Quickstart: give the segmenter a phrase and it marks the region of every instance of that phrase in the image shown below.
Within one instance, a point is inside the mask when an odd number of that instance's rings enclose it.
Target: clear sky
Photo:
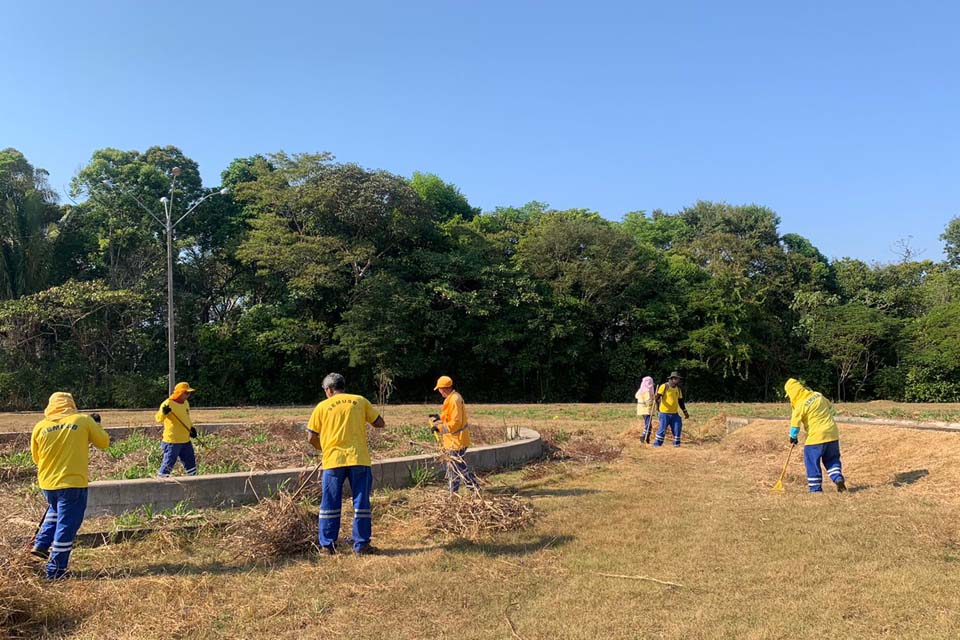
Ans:
[[[0,147],[13,146],[51,174],[51,184],[60,191],[96,148],[139,149],[173,143],[198,162],[209,187],[232,158],[276,151],[331,151],[339,159],[407,175],[426,170],[458,185],[473,204],[484,209],[539,200],[558,208],[586,207],[614,220],[636,209],[675,211],[700,199],[768,205],[781,215],[781,231],[807,235],[827,256],[892,261],[894,242],[912,235],[911,246],[927,258],[942,258],[940,234],[949,219],[960,214],[960,37],[960,4],[948,2],[622,2],[498,1],[396,2],[102,1],[34,3],[0,0]]]

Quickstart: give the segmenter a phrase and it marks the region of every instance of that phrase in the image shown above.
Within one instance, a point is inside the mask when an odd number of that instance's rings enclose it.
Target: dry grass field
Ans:
[[[432,535],[418,512],[429,487],[375,493],[374,541],[384,552],[379,556],[297,557],[259,565],[241,561],[215,528],[193,535],[165,531],[142,540],[74,552],[75,580],[47,587],[35,600],[48,615],[29,637],[76,638],[522,638],[526,640],[556,638],[960,638],[960,435],[867,425],[841,426],[842,454],[851,492],[808,495],[800,455],[791,461],[784,495],[770,492],[788,449],[785,420],[757,422],[724,438],[717,413],[787,416],[786,405],[692,405],[683,448],[653,449],[639,442],[632,407],[613,405],[474,406],[474,419],[488,426],[519,425],[541,429],[568,456],[488,477],[491,492],[515,493],[530,501],[536,514],[530,527],[473,542]],[[855,406],[880,416],[948,418],[958,407],[873,404]],[[623,444],[620,456],[597,462],[575,450],[582,442]],[[416,421],[430,407],[388,407],[387,424]],[[8,521],[4,536],[24,538],[31,527]]]

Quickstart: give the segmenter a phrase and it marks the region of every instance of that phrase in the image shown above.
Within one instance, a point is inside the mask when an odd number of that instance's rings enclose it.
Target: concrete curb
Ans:
[[[141,433],[159,438],[163,429],[162,425],[137,425],[139,426],[115,427],[104,428],[112,441],[126,438],[136,433]],[[225,422],[223,423],[198,423],[194,425],[201,434],[212,434],[229,427],[248,427],[262,423],[258,422]],[[7,432],[0,434],[0,443],[17,442],[29,443],[31,432]],[[306,422],[299,421],[295,423],[305,428]]]
[[[87,516],[117,515],[147,505],[156,511],[173,508],[183,501],[194,508],[204,508],[250,504],[287,486],[296,485],[302,475],[313,471],[313,467],[199,476],[92,482],[89,486]],[[520,439],[492,445],[480,446],[468,451],[465,457],[472,469],[482,471],[516,465],[542,456],[543,443],[539,433],[530,429],[520,428]],[[426,468],[440,473],[442,466],[432,454],[375,461],[372,465],[375,488],[398,488],[410,485],[415,469]]]
[[[956,423],[937,421],[922,422],[918,421],[889,419],[839,415],[835,417],[836,422],[843,424],[862,424],[893,427],[920,430],[960,433],[960,423]],[[758,420],[768,421],[773,420],[781,420],[785,424],[789,422],[789,417],[777,416],[773,417],[753,417],[749,418],[739,417],[726,417],[726,433],[729,434]]]

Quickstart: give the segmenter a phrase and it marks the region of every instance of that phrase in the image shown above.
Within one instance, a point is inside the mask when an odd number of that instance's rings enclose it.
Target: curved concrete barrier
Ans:
[[[163,427],[159,425],[137,425],[139,426],[115,427],[106,427],[105,429],[112,441],[126,438],[136,433],[143,433],[159,438]],[[225,422],[221,423],[196,423],[195,427],[203,434],[212,434],[229,427],[248,427],[253,424],[259,423],[241,422]],[[0,434],[0,443],[16,442],[29,443],[32,432],[6,432]],[[305,428],[306,422],[297,422]]]
[[[295,486],[302,474],[310,472],[314,467],[304,467],[274,470],[198,476],[93,482],[89,484],[87,514],[91,516],[116,515],[148,505],[156,511],[170,509],[183,502],[195,508],[202,508],[250,504],[286,486]],[[465,457],[471,468],[481,471],[516,465],[542,456],[543,444],[540,433],[521,427],[519,439],[491,445],[479,446],[468,451]],[[428,468],[438,473],[443,467],[432,454],[375,461],[372,465],[375,488],[398,488],[410,485],[415,471],[419,468]]]

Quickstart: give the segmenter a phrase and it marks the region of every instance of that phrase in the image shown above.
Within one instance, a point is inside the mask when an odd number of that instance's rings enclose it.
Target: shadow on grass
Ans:
[[[893,486],[897,487],[910,485],[929,475],[929,471],[926,469],[917,469],[909,471],[895,474],[893,482]]]
[[[521,556],[533,554],[544,549],[560,547],[574,541],[576,536],[568,535],[542,536],[536,539],[525,542],[511,543],[483,542],[472,542],[464,540],[455,540],[443,546],[446,551],[454,553],[461,553],[480,554],[490,556]]]
[[[553,497],[573,497],[603,493],[610,493],[610,491],[586,488],[552,489],[547,489],[531,488],[529,489],[521,489],[517,491],[518,494],[528,498]]]

